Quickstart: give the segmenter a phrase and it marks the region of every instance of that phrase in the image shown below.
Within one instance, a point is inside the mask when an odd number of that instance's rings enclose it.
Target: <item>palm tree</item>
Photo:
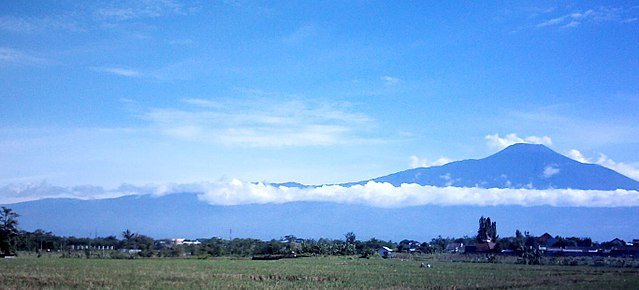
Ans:
[[[2,207],[0,211],[0,250],[6,255],[10,255],[15,247],[15,238],[19,233],[17,217],[20,215],[18,214],[10,208]]]

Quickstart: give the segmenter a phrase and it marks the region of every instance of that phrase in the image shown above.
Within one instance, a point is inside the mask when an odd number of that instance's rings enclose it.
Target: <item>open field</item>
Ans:
[[[0,259],[0,288],[187,288],[372,288],[544,288],[592,288],[639,289],[639,269],[626,269],[559,266],[533,266],[519,265],[428,261],[433,268],[419,268],[420,261],[411,261],[333,257],[289,259],[273,261],[262,261],[223,259],[147,259],[125,260],[97,259],[73,259],[21,257],[15,259]]]

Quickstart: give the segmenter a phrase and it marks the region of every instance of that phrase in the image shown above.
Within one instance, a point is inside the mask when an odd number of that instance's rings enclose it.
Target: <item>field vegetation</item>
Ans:
[[[421,260],[383,259],[379,258],[363,259],[350,256],[342,257],[313,257],[267,261],[221,258],[210,259],[158,258],[125,260],[115,259],[64,259],[53,257],[40,257],[23,255],[17,258],[0,260],[0,285],[5,288],[198,288],[411,288],[544,288],[639,289],[639,269],[573,266],[546,266],[439,261],[435,256],[426,256]],[[420,267],[421,263],[428,263],[432,268]]]
[[[7,208],[0,210],[0,252],[4,259],[0,259],[0,288],[188,288],[448,288],[592,288],[639,289],[639,260],[627,249],[624,255],[570,256],[541,255],[538,238],[517,231],[515,236],[499,239],[496,233],[496,224],[488,218],[481,218],[477,236],[457,239],[438,237],[429,242],[403,240],[398,243],[374,239],[359,241],[353,232],[345,234],[344,240],[320,239],[300,239],[292,235],[269,241],[236,238],[226,240],[218,238],[195,240],[158,240],[126,230],[122,234],[122,240],[114,236],[90,238],[61,237],[42,230],[31,232],[22,231],[17,228],[18,214]],[[485,252],[451,252],[450,245],[465,244],[487,245],[494,241],[495,248]],[[584,239],[564,239],[557,237],[558,243],[591,246],[592,241]],[[500,253],[500,248],[509,249],[511,254]]]

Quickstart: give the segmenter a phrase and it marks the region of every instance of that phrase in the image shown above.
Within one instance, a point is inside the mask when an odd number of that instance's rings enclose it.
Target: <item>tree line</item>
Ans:
[[[353,232],[346,233],[343,239],[303,239],[290,235],[268,241],[248,238],[222,239],[217,237],[201,239],[196,243],[186,243],[180,244],[168,239],[157,239],[125,229],[118,237],[113,235],[104,237],[84,238],[59,236],[47,231],[40,229],[30,232],[18,229],[18,220],[19,214],[8,208],[2,207],[0,213],[0,252],[4,255],[14,255],[17,251],[34,252],[40,254],[48,252],[59,252],[67,256],[145,257],[176,257],[185,255],[203,257],[234,256],[245,257],[263,255],[359,255],[364,258],[375,255],[380,248],[385,247],[401,253],[435,253],[448,251],[451,244],[461,244],[466,245],[486,243],[495,243],[494,251],[507,250],[515,251],[523,256],[530,256],[533,261],[539,255],[531,250],[536,247],[536,238],[528,233],[517,231],[513,237],[498,238],[496,223],[488,218],[480,217],[477,235],[473,237],[465,236],[460,238],[436,237],[427,242],[405,239],[398,242],[381,240],[374,238],[361,242]],[[596,245],[588,238],[568,238],[556,237],[556,246],[581,246],[588,247]]]

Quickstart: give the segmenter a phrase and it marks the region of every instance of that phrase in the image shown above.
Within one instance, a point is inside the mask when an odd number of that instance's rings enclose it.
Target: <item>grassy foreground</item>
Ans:
[[[16,259],[0,259],[0,288],[211,288],[410,288],[556,288],[639,289],[639,270],[607,268],[556,266],[532,266],[505,264],[491,264],[448,262],[429,262],[433,268],[419,268],[420,262],[412,261],[334,257],[287,259],[274,261],[261,261],[220,259],[208,260],[186,259],[148,259],[128,260],[43,258],[21,257]]]

